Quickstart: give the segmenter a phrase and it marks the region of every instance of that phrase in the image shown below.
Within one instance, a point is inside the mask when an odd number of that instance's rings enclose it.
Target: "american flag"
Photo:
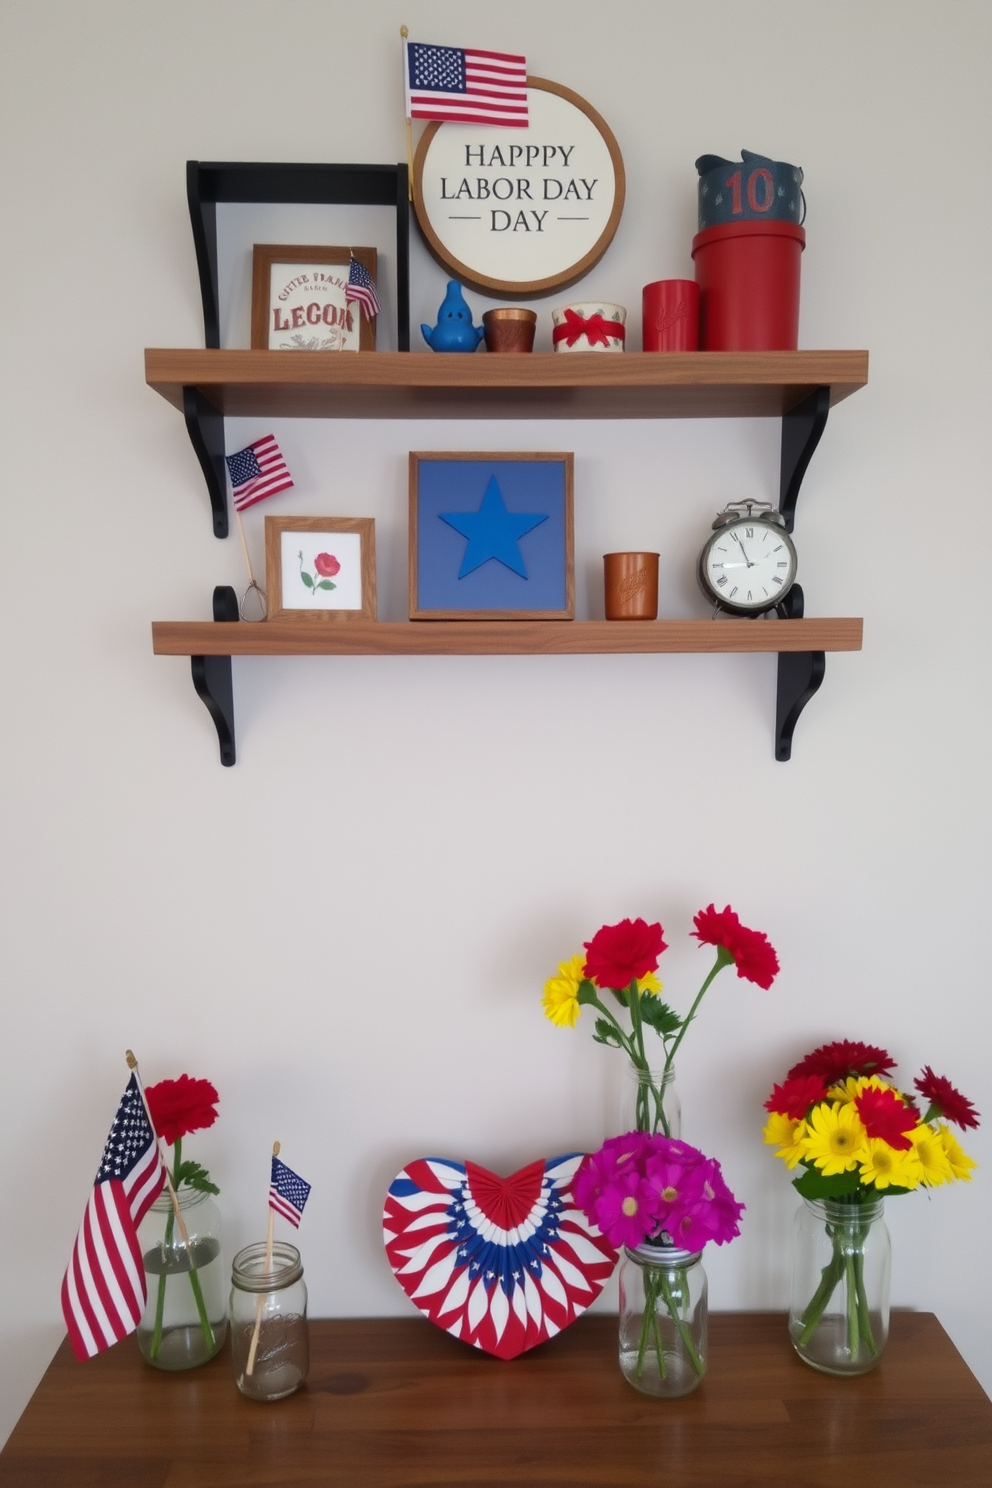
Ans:
[[[244,449],[225,458],[231,480],[234,508],[239,511],[293,486],[293,481],[274,437],[270,434],[255,441]]]
[[[371,319],[379,313],[380,305],[376,290],[375,281],[368,269],[358,260],[353,257],[350,260],[348,285],[345,293],[346,301],[357,301],[363,308],[367,318]]]
[[[112,1125],[100,1165],[62,1285],[62,1308],[73,1350],[80,1361],[93,1356],[134,1331],[142,1315],[147,1295],[144,1269],[136,1231],[141,1220],[165,1184],[165,1174],[156,1137],[148,1119],[136,1074],[132,1074]]]
[[[298,1228],[311,1186],[279,1159],[273,1155],[269,1196],[269,1207]]]
[[[528,126],[527,73],[525,56],[407,42],[406,115],[411,118],[523,127]]]

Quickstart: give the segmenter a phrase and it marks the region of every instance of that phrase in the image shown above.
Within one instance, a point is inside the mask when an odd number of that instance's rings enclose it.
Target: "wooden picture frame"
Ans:
[[[253,248],[251,343],[252,350],[353,351],[375,351],[375,318],[369,318],[358,303],[344,299],[351,256],[377,278],[377,250],[373,247],[351,247],[304,245],[254,244]]]
[[[573,90],[542,77],[528,76],[529,126],[508,131],[451,121],[429,123],[420,139],[414,160],[413,197],[416,220],[431,254],[461,284],[498,298],[541,297],[565,289],[585,276],[605,254],[617,230],[625,200],[625,170],[618,142],[608,124],[593,106]]]
[[[573,454],[558,452],[414,452],[410,453],[409,612],[411,620],[574,619]]]
[[[265,527],[266,582],[269,619],[295,620],[305,623],[376,619],[376,571],[374,518],[266,516]]]

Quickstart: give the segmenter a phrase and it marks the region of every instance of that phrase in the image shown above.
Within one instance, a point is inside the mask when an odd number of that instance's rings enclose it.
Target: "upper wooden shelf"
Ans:
[[[862,649],[862,620],[856,617],[765,621],[741,619],[689,621],[422,621],[414,622],[326,621],[305,619],[258,622],[153,622],[153,651],[159,655],[475,655],[689,653],[851,651]]]
[[[819,387],[829,386],[834,405],[868,383],[867,351],[751,352],[491,355],[379,352],[328,354],[277,351],[150,349],[145,352],[146,382],[177,408],[183,410],[183,387],[194,386],[225,416],[380,418],[577,418],[781,417]]]

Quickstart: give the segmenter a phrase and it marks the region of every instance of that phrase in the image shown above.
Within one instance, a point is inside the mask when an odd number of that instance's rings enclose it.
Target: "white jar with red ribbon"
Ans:
[[[552,310],[553,330],[553,347],[556,352],[620,352],[624,351],[626,308],[620,305],[607,302],[579,302]]]

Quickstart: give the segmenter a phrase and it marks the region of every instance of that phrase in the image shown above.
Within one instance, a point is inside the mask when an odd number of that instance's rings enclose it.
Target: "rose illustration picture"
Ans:
[[[376,591],[374,521],[368,518],[304,517],[266,517],[265,522],[266,578],[270,619],[291,619],[303,622],[376,619]]]

